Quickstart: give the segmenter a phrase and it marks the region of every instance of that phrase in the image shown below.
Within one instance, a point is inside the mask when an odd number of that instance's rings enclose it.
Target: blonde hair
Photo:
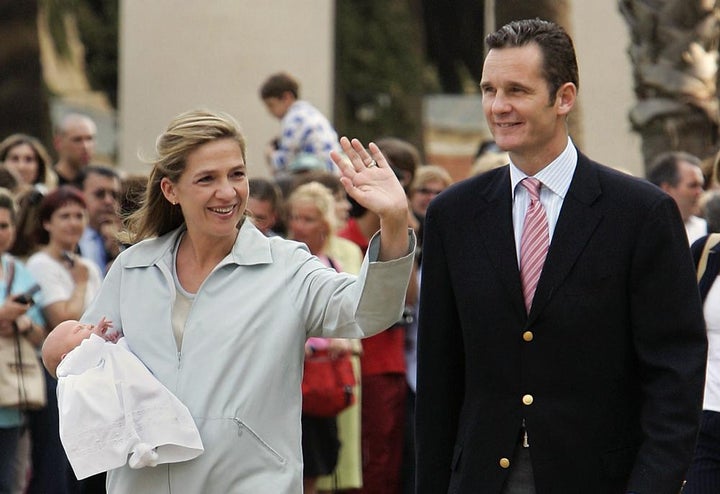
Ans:
[[[335,201],[333,195],[327,187],[317,182],[311,182],[299,186],[292,192],[286,203],[286,210],[290,213],[294,205],[298,203],[310,203],[317,208],[328,228],[328,236],[334,234],[337,228],[337,220],[335,212]]]
[[[421,188],[429,182],[434,181],[439,181],[444,183],[445,187],[450,186],[453,182],[452,177],[446,169],[436,165],[425,165],[418,168],[410,188],[410,192],[411,194]]]
[[[139,209],[128,217],[125,223],[127,231],[124,240],[132,244],[144,239],[163,235],[181,226],[184,220],[180,207],[172,204],[166,199],[161,190],[161,180],[166,177],[173,183],[177,183],[185,169],[188,155],[202,145],[220,139],[232,139],[239,144],[243,160],[246,156],[246,144],[239,125],[234,118],[227,114],[203,109],[198,109],[182,113],[174,118],[169,124],[165,132],[159,136],[156,142],[156,151],[157,157],[152,163],[153,167],[148,178],[147,188]]]

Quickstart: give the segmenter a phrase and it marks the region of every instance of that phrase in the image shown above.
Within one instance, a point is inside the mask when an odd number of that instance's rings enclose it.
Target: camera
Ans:
[[[30,288],[26,291],[20,294],[15,295],[12,300],[18,303],[25,304],[34,304],[33,295],[40,290],[40,286],[36,284]]]

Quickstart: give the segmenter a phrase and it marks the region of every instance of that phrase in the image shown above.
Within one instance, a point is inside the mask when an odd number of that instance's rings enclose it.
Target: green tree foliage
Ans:
[[[419,17],[407,0],[369,0],[361,2],[350,0],[337,0],[335,125],[340,133],[355,136],[366,141],[390,135],[408,140],[421,148],[421,100],[428,88],[425,70]]]
[[[77,16],[80,33],[86,52],[86,70],[89,81],[93,89],[103,91],[108,97],[113,107],[117,107],[118,69],[118,45],[119,11],[118,0],[82,0],[78,2]]]

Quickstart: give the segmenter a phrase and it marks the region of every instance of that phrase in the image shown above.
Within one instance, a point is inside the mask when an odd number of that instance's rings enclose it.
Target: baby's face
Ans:
[[[76,347],[80,345],[82,341],[90,337],[95,325],[82,323],[75,321],[67,321],[62,323],[59,329],[61,328],[63,333],[66,346],[68,350]]]

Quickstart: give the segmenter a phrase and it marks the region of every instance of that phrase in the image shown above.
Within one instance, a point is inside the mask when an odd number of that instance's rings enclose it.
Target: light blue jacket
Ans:
[[[81,319],[90,322],[106,317],[122,330],[131,348],[157,378],[188,407],[200,431],[205,451],[200,457],[187,462],[134,470],[125,467],[108,472],[109,493],[194,493],[215,494],[302,493],[301,412],[301,380],[305,339],[310,336],[357,338],[373,335],[392,325],[400,317],[412,262],[412,254],[391,262],[371,262],[378,257],[379,237],[373,239],[359,277],[335,272],[311,256],[304,245],[276,237],[266,238],[248,221],[244,222],[231,253],[214,269],[199,288],[187,318],[181,349],[178,353],[171,325],[171,308],[176,290],[172,277],[172,251],[180,229],[156,239],[145,240],[123,252],[113,263],[96,300]],[[410,252],[414,252],[414,234],[410,233]]]
[[[0,301],[5,300],[8,296],[8,288],[11,294],[16,295],[24,292],[38,283],[24,264],[10,255],[6,253],[0,256],[0,261],[2,264],[2,273],[8,273],[9,267],[9,263],[15,262],[13,283],[11,287],[7,287],[7,280],[0,280]],[[0,407],[0,428],[17,427],[21,426],[23,422],[23,416],[22,412],[15,408],[6,408]],[[39,292],[33,296],[34,304],[26,313],[34,323],[44,328],[45,322],[40,307],[43,307],[42,298],[42,293]]]

